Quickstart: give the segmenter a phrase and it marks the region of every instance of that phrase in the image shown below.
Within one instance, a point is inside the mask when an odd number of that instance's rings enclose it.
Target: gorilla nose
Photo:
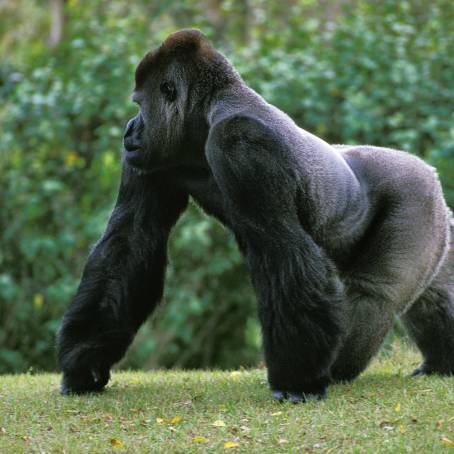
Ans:
[[[124,134],[124,138],[126,138],[131,135],[134,127],[134,123],[135,117],[129,120],[126,126],[126,129]]]
[[[140,144],[139,143],[135,137],[134,131],[135,127],[135,123],[137,118],[136,116],[128,121],[125,132],[123,140],[125,150],[129,152],[136,151],[140,148]]]

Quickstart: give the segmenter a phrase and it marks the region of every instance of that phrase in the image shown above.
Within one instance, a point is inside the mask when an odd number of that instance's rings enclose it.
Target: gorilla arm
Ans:
[[[322,397],[329,381],[330,367],[338,350],[341,333],[341,305],[344,297],[343,288],[332,263],[299,222],[296,203],[299,182],[286,160],[287,152],[285,143],[260,121],[247,117],[234,117],[223,121],[212,127],[206,149],[207,159],[223,196],[224,207],[232,229],[249,265],[253,283],[257,293],[269,382],[275,397],[296,400]]]
[[[76,296],[64,316],[58,337],[58,353],[59,365],[63,372],[62,393],[82,392],[102,389],[108,381],[110,367],[121,359],[139,327],[155,307],[162,296],[166,262],[167,239],[171,228],[187,204],[187,195],[179,193],[157,177],[137,174],[125,164],[117,202],[109,221],[106,231],[90,253]]]

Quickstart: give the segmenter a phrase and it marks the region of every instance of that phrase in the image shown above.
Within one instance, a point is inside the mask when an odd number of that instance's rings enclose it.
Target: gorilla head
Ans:
[[[124,138],[125,158],[129,164],[146,172],[183,164],[187,162],[193,164],[200,159],[208,131],[207,110],[213,94],[239,80],[239,76],[224,56],[212,48],[208,42],[198,30],[185,30],[172,34],[159,48],[148,53],[137,66],[135,77],[135,86],[132,97],[133,101],[139,105],[140,112],[128,122]]]
[[[215,216],[233,233],[246,260],[257,296],[269,384],[275,397],[296,402],[324,397],[328,384],[357,377],[378,350],[396,315],[400,315],[424,356],[423,364],[415,373],[454,374],[454,251],[450,240],[454,226],[435,172],[421,160],[401,151],[369,146],[333,146],[299,127],[287,115],[264,100],[244,83],[228,61],[205,41],[198,31],[186,30],[171,35],[158,49],[146,55],[137,68],[133,98],[140,106],[140,113],[128,123],[124,141],[123,173],[118,198],[105,233],[90,253],[76,297],[64,317],[58,338],[60,367],[63,371],[62,393],[100,391],[107,383],[111,366],[120,360],[141,324],[159,303],[163,292],[168,238],[172,228],[192,197],[207,213]]]

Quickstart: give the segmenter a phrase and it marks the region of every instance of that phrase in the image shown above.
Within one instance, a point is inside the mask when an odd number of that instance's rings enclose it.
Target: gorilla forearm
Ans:
[[[262,324],[265,355],[268,371],[269,382],[272,390],[304,398],[312,394],[316,397],[323,396],[329,379],[330,367],[333,362],[340,343],[342,330],[341,321],[341,313],[345,298],[343,288],[334,266],[325,256],[308,235],[297,226],[293,226],[292,233],[276,232],[272,246],[266,248],[250,246],[247,255],[259,301],[259,316]],[[257,234],[254,240],[255,245],[257,240]]]
[[[276,393],[292,394],[294,399],[307,397],[312,394],[318,397],[323,396],[329,379],[330,368],[340,343],[342,330],[340,316],[344,299],[344,290],[334,265],[302,226],[297,215],[298,207],[304,210],[304,206],[297,207],[297,182],[293,179],[284,159],[280,158],[280,145],[269,129],[249,118],[236,117],[214,127],[209,142],[208,159],[222,194],[232,229],[247,259],[259,302],[259,316],[261,321],[270,386]],[[274,166],[267,164],[274,155]],[[278,219],[272,215],[277,211],[281,212]],[[260,185],[259,181],[267,182],[268,186]]]
[[[108,370],[113,364],[121,359],[138,328],[160,300],[162,296],[166,262],[167,238],[171,227],[186,204],[187,196],[170,192],[148,177],[135,175],[125,170],[116,205],[105,233],[95,246],[88,259],[78,291],[63,319],[58,338],[58,354],[60,366],[64,373],[62,392],[75,392],[104,386],[108,378]],[[135,201],[140,194],[141,204]],[[93,381],[93,376],[102,377]]]

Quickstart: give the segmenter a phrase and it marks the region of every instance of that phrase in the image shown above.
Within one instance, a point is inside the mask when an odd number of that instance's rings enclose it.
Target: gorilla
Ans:
[[[157,49],[146,54],[136,69],[133,99],[140,107],[139,113],[128,122],[124,137],[123,166],[118,198],[105,231],[89,255],[76,296],[65,313],[58,335],[58,362],[63,373],[61,392],[65,394],[101,391],[110,379],[110,368],[123,357],[137,330],[159,303],[163,293],[169,233],[191,198],[208,214],[215,217],[232,232],[249,268],[257,299],[269,385],[275,399],[296,402],[325,397],[328,384],[354,379],[363,371],[378,350],[396,315],[400,317],[425,358],[414,374],[454,374],[454,248],[452,242],[454,224],[434,169],[415,156],[396,150],[371,146],[331,145],[297,126],[289,117],[247,86],[227,59],[207,42],[199,31],[190,29],[173,33]]]

